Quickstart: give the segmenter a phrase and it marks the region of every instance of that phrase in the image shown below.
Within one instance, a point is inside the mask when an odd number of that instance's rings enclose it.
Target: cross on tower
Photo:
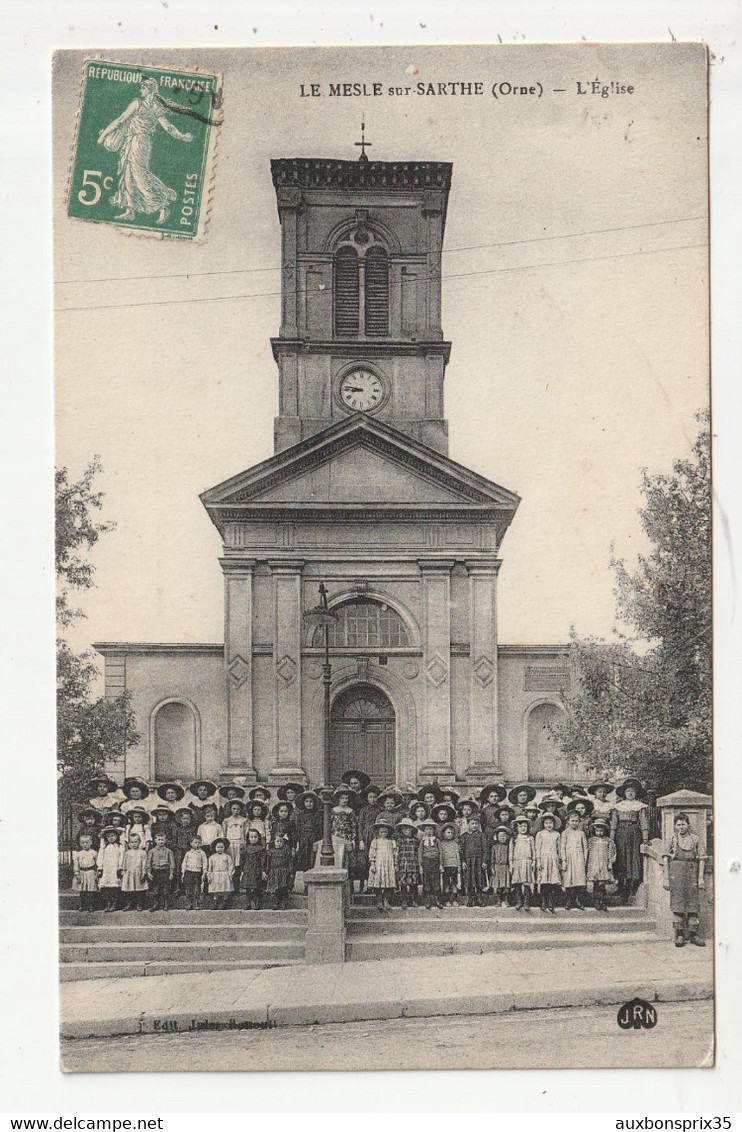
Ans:
[[[367,147],[371,147],[372,143],[367,142],[365,139],[365,121],[362,119],[361,132],[361,140],[354,143],[355,146],[361,146],[361,153],[359,157],[359,163],[368,163],[368,158],[365,151]]]

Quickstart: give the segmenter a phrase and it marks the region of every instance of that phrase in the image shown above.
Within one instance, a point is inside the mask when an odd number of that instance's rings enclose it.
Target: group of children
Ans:
[[[128,778],[121,789],[105,775],[93,783],[89,804],[78,813],[77,847],[73,852],[73,888],[80,893],[80,910],[113,912],[119,909],[165,911],[182,895],[189,910],[201,908],[203,896],[208,892],[212,906],[223,910],[244,892],[246,907],[257,910],[266,892],[274,908],[287,908],[297,869],[313,866],[313,847],[322,834],[322,814],[317,795],[293,784],[279,788],[275,801],[267,787],[257,786],[248,791],[235,783],[220,787],[208,780],[200,780],[187,787],[172,781],[152,788],[140,778]],[[299,793],[308,795],[296,817],[292,816]]]
[[[508,789],[498,782],[487,785],[475,796],[462,797],[455,788],[434,783],[417,788],[376,787],[363,772],[350,770],[335,790],[330,817],[334,863],[348,868],[352,888],[375,893],[382,910],[394,902],[449,906],[465,896],[469,906],[482,905],[485,893],[501,904],[527,910],[537,898],[543,911],[554,913],[557,900],[570,908],[584,909],[589,893],[596,908],[607,912],[607,887],[616,884],[619,899],[630,899],[642,878],[641,844],[648,839],[647,809],[641,782],[629,778],[617,788],[603,781],[587,788],[559,784],[536,801],[537,790],[526,782]],[[73,882],[83,910],[120,908],[166,910],[183,894],[188,908],[199,908],[206,892],[215,908],[225,908],[244,893],[246,908],[258,909],[265,893],[274,908],[286,907],[297,875],[318,863],[323,832],[322,803],[318,793],[297,783],[284,783],[273,796],[267,786],[246,787],[200,780],[187,787],[175,781],[152,786],[138,778],[127,778],[121,788],[105,775],[93,782],[89,805],[79,812],[78,845],[73,855]]]
[[[593,894],[594,907],[607,912],[607,887],[615,881],[613,866],[617,856],[609,818],[594,814],[594,803],[586,794],[567,798],[551,792],[537,805],[532,804],[537,791],[525,783],[508,791],[498,783],[483,788],[478,799],[453,797],[454,791],[443,788],[439,801],[435,787],[423,787],[409,805],[409,813],[395,821],[389,799],[399,802],[394,790],[381,793],[382,811],[374,818],[365,881],[368,889],[377,892],[379,909],[388,909],[396,889],[404,906],[418,902],[418,888],[426,908],[449,906],[458,902],[459,892],[466,896],[468,907],[483,906],[485,893],[494,896],[497,903],[528,910],[536,893],[543,911],[554,913],[557,899],[564,891],[567,908],[583,909],[588,891]],[[367,813],[360,824],[368,825]]]

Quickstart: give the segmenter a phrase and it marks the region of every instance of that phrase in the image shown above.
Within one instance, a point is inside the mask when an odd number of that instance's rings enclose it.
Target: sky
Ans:
[[[104,517],[117,523],[93,551],[97,587],[83,598],[87,618],[75,631],[79,646],[94,641],[222,641],[221,543],[198,498],[199,493],[272,454],[278,383],[268,339],[279,331],[279,226],[268,162],[275,157],[353,158],[363,115],[372,159],[452,161],[453,177],[443,254],[443,329],[453,347],[444,387],[451,457],[523,497],[501,549],[498,614],[501,643],[564,642],[572,625],[582,635],[608,636],[615,622],[610,550],[630,560],[646,547],[639,520],[641,468],[660,473],[689,453],[697,427],[693,415],[708,401],[707,154],[705,63],[698,45],[640,45],[167,51],[117,52],[118,60],[222,71],[225,94],[206,241],[199,245],[124,234],[112,227],[66,218],[65,201],[84,51],[58,54],[54,68],[57,459],[76,478],[95,453],[103,462]],[[481,80],[483,96],[328,97],[329,82],[432,83]],[[544,95],[491,95],[494,83],[543,87]],[[592,94],[591,81],[634,87],[632,94]],[[300,85],[315,82],[326,92],[319,99],[300,98]]]

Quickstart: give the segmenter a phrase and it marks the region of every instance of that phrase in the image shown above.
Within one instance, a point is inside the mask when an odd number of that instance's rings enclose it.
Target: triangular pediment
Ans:
[[[359,443],[342,451],[335,453],[299,472],[272,484],[267,489],[250,494],[253,501],[296,503],[373,503],[382,499],[396,503],[460,503],[471,497],[458,493],[452,485],[439,483],[422,472],[363,443]]]
[[[383,505],[386,510],[466,509],[496,511],[509,520],[520,502],[516,495],[385,424],[360,413],[339,422],[202,494],[202,501],[216,523],[219,516],[245,514],[268,508],[327,508],[342,511],[358,506]]]

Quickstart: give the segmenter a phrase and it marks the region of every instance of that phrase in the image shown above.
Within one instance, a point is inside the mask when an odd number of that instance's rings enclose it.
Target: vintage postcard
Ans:
[[[69,1072],[216,1070],[710,1067],[714,1062],[708,257],[708,54],[701,43],[573,45],[58,51],[54,58],[57,464],[59,893],[62,1067]]]

